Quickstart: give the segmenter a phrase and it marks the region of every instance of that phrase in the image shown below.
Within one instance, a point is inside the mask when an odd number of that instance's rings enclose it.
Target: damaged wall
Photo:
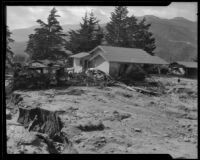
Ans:
[[[140,64],[128,63],[111,62],[110,61],[109,73],[112,77],[116,78],[121,77],[129,77],[131,79],[139,80],[143,80],[145,77],[145,73],[142,68]]]
[[[108,74],[109,74],[109,62],[104,60],[103,57],[102,57],[99,55],[95,57],[95,58],[90,61],[92,69],[93,68],[95,68],[100,70]]]
[[[120,65],[121,67],[120,63],[114,62],[110,62],[109,70],[109,74],[113,77],[118,77],[120,68]]]

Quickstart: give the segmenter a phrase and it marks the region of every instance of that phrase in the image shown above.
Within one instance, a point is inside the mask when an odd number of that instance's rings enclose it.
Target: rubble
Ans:
[[[46,143],[41,139],[34,134],[25,130],[23,126],[17,126],[9,125],[7,131],[7,135],[9,139],[7,141],[7,153],[10,154],[17,154],[21,153],[26,154],[49,154],[48,147]]]

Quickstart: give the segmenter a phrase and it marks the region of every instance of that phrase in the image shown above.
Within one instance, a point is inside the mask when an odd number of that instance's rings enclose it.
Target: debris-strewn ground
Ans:
[[[78,153],[131,153],[135,154],[140,153],[167,153],[174,157],[197,158],[197,80],[183,79],[182,77],[180,83],[177,82],[177,78],[157,77],[156,79],[162,82],[166,88],[167,93],[160,96],[152,96],[133,91],[126,90],[119,87],[107,87],[100,89],[97,87],[73,87],[58,89],[31,91],[14,91],[23,97],[23,101],[18,104],[28,107],[36,106],[53,111],[57,111],[60,116],[64,126],[62,130],[73,144],[73,146]],[[15,114],[8,109],[7,114],[8,118],[7,133],[7,147],[8,153],[49,153],[47,145],[40,139],[34,136],[22,127],[11,123],[16,121],[18,112]]]

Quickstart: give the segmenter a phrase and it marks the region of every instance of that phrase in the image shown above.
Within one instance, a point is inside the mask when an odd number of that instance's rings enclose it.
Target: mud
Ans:
[[[71,152],[66,148],[66,153],[129,153],[133,154],[148,153],[165,153],[169,154],[174,158],[182,157],[187,158],[197,158],[197,96],[190,95],[197,95],[197,80],[186,79],[182,78],[180,83],[177,82],[177,78],[168,77],[155,77],[156,80],[163,83],[167,91],[175,87],[179,86],[183,88],[191,88],[192,94],[186,89],[179,92],[173,90],[169,93],[158,96],[151,96],[134,91],[130,91],[119,87],[105,87],[101,89],[97,87],[71,87],[64,89],[55,89],[32,91],[15,91],[15,93],[20,94],[23,99],[20,105],[29,106],[38,106],[44,109],[57,112],[63,124],[61,132],[68,137],[73,147]],[[24,137],[22,133],[12,133],[9,128],[13,125],[7,125],[8,146],[8,150],[10,154],[19,152],[22,145],[15,146],[12,141],[15,141],[19,135]],[[36,153],[49,153],[47,144],[41,140],[41,145],[37,145],[36,150],[31,146]],[[63,144],[56,145],[62,152],[57,149],[58,153],[64,153]],[[17,113],[12,115],[12,120],[17,117]],[[24,144],[25,148],[31,145]],[[99,127],[102,123],[104,127]],[[66,94],[72,91],[72,94]],[[88,127],[93,128],[88,130]]]

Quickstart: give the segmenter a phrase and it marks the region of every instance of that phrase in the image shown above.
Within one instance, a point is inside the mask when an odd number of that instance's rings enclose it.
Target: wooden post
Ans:
[[[43,69],[45,68],[41,68],[41,74],[44,74]]]
[[[160,69],[159,65],[157,65],[158,71],[159,76],[161,73],[160,74]]]

